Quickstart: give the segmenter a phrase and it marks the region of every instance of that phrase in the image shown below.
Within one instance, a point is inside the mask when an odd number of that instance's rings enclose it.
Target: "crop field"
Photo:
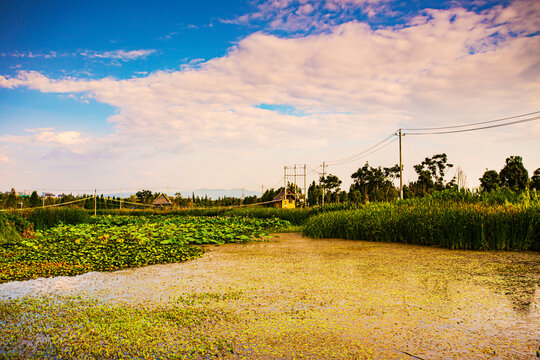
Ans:
[[[201,256],[205,250],[195,245],[253,241],[266,239],[268,233],[290,224],[286,221],[275,219],[256,219],[233,217],[131,216],[99,216],[91,222],[72,225],[58,225],[45,230],[23,233],[22,237],[13,235],[0,246],[0,282],[29,279],[39,277],[74,275],[92,271],[108,271],[131,267],[170,262],[181,262]]]

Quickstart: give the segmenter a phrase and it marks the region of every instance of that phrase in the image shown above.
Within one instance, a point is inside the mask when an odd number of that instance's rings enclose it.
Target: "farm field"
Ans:
[[[201,258],[181,263],[155,265],[112,272],[93,272],[75,277],[61,277],[0,284],[0,336],[3,340],[2,356],[8,358],[208,358],[213,356],[235,359],[415,359],[521,359],[534,358],[540,342],[540,254],[536,252],[512,252],[452,250],[406,244],[329,239],[319,240],[304,238],[297,234],[280,234],[276,241],[224,245],[220,246],[206,245],[211,250]]]

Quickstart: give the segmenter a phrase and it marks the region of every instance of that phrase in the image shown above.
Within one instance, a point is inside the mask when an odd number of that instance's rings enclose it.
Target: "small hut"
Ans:
[[[156,208],[162,209],[167,208],[171,208],[173,204],[172,203],[168,197],[164,194],[162,192],[152,203],[155,209]]]
[[[291,192],[287,191],[287,196],[285,196],[285,192],[283,189],[282,191],[278,193],[279,194],[275,196],[273,200],[274,201],[273,206],[277,208],[290,209],[294,209],[296,206],[296,196]]]

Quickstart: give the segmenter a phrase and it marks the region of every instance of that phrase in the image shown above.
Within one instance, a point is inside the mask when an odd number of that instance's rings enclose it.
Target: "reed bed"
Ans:
[[[369,204],[358,210],[327,212],[310,218],[304,226],[303,234],[315,238],[337,238],[374,241],[397,242],[445,247],[451,249],[494,250],[529,250],[540,251],[540,206],[500,205],[472,204],[452,202],[422,201],[402,201],[394,204],[379,203]]]

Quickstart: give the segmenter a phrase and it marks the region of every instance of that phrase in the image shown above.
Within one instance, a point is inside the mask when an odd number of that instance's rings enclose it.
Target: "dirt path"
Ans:
[[[225,334],[234,340],[237,358],[272,358],[279,359],[302,358],[346,358],[415,359],[411,355],[424,359],[533,359],[540,343],[540,253],[524,253],[454,251],[412,245],[355,241],[306,239],[297,234],[282,234],[273,242],[226,245],[214,248],[203,258],[185,263],[152,266],[109,273],[92,273],[70,278],[41,279],[0,285],[0,299],[34,294],[83,295],[108,301],[136,304],[164,304],[180,296],[193,295],[198,299],[206,299],[203,306],[224,309],[235,314],[235,321],[218,323],[213,330]]]

